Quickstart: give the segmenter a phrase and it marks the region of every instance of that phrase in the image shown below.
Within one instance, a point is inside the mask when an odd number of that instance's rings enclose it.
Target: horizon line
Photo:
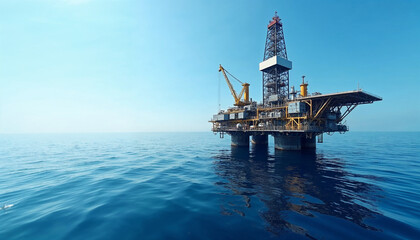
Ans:
[[[213,132],[209,130],[210,131],[134,131],[128,132],[124,131],[118,132],[105,132],[107,131],[99,132],[9,132],[11,133],[0,132],[0,135],[27,135],[34,134],[32,135],[41,134],[125,134],[146,133],[209,133],[214,134]],[[361,130],[353,130],[355,131],[350,131],[345,133],[358,132],[369,132],[373,133],[377,132],[390,133],[395,133],[399,132],[404,133],[419,133],[420,131],[420,130],[410,131],[404,130],[398,131],[400,130],[369,130],[365,131]]]

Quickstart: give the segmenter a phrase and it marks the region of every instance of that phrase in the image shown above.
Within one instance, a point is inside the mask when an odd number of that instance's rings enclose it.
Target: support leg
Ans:
[[[314,135],[312,138],[306,138],[304,135],[302,138],[302,144],[301,142],[302,148],[309,149],[315,149],[316,147],[316,139]]]
[[[267,145],[268,143],[268,135],[253,135],[251,141],[253,145]]]
[[[281,150],[301,150],[302,146],[301,145],[301,136],[285,135],[277,134],[279,135],[274,135],[275,144],[275,148]]]
[[[249,147],[249,136],[248,134],[240,133],[232,133],[231,136],[231,145],[237,147]]]

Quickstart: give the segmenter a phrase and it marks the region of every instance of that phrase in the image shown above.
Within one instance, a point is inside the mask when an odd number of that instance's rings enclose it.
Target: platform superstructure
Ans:
[[[263,98],[261,104],[249,99],[249,84],[240,81],[219,65],[219,71],[223,73],[224,77],[235,100],[234,107],[222,110],[212,118],[212,132],[219,133],[222,138],[226,134],[231,135],[231,142],[233,146],[249,146],[250,138],[252,143],[257,145],[268,144],[268,136],[273,135],[276,149],[285,150],[298,150],[316,147],[316,139],[318,135],[318,142],[323,142],[323,133],[330,133],[337,132],[344,133],[350,129],[343,122],[344,118],[358,105],[372,103],[383,99],[359,89],[351,91],[328,94],[316,93],[308,94],[308,84],[303,76],[299,91],[289,87],[289,72],[292,68],[292,62],[288,60],[282,22],[276,13],[268,25],[266,42],[263,61],[258,66],[263,75]],[[237,94],[229,80],[229,76],[241,82],[243,87],[241,93]]]

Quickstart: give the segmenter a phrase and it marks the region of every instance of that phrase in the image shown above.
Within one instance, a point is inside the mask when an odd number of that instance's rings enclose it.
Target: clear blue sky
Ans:
[[[258,70],[258,64],[262,59],[268,22],[276,10],[283,21],[289,59],[293,62],[293,69],[290,73],[291,83],[298,86],[301,75],[306,75],[309,82],[309,91],[327,93],[357,89],[357,83],[365,90],[383,97],[383,102],[357,107],[347,120],[351,130],[370,131],[420,131],[420,89],[420,1],[372,1],[368,0],[340,1],[195,1],[82,0],[0,0],[0,133],[69,132],[191,131],[209,131],[211,125],[207,122],[218,109],[218,64],[222,64],[238,78],[251,84],[250,93],[253,100],[261,100],[261,74]],[[233,101],[225,82],[221,81],[221,107],[232,105]]]

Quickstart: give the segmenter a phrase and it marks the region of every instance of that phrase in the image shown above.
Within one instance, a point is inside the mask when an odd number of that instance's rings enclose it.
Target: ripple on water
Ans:
[[[420,214],[416,211],[420,203],[420,185],[419,134],[379,133],[353,133],[324,139],[325,143],[319,146],[316,152],[274,152],[271,139],[269,148],[236,149],[229,146],[229,139],[220,139],[208,133],[145,134],[35,135],[28,137],[0,136],[0,205],[15,204],[10,208],[0,210],[0,239],[206,239],[304,239],[308,238],[325,239],[414,239],[420,235]]]

